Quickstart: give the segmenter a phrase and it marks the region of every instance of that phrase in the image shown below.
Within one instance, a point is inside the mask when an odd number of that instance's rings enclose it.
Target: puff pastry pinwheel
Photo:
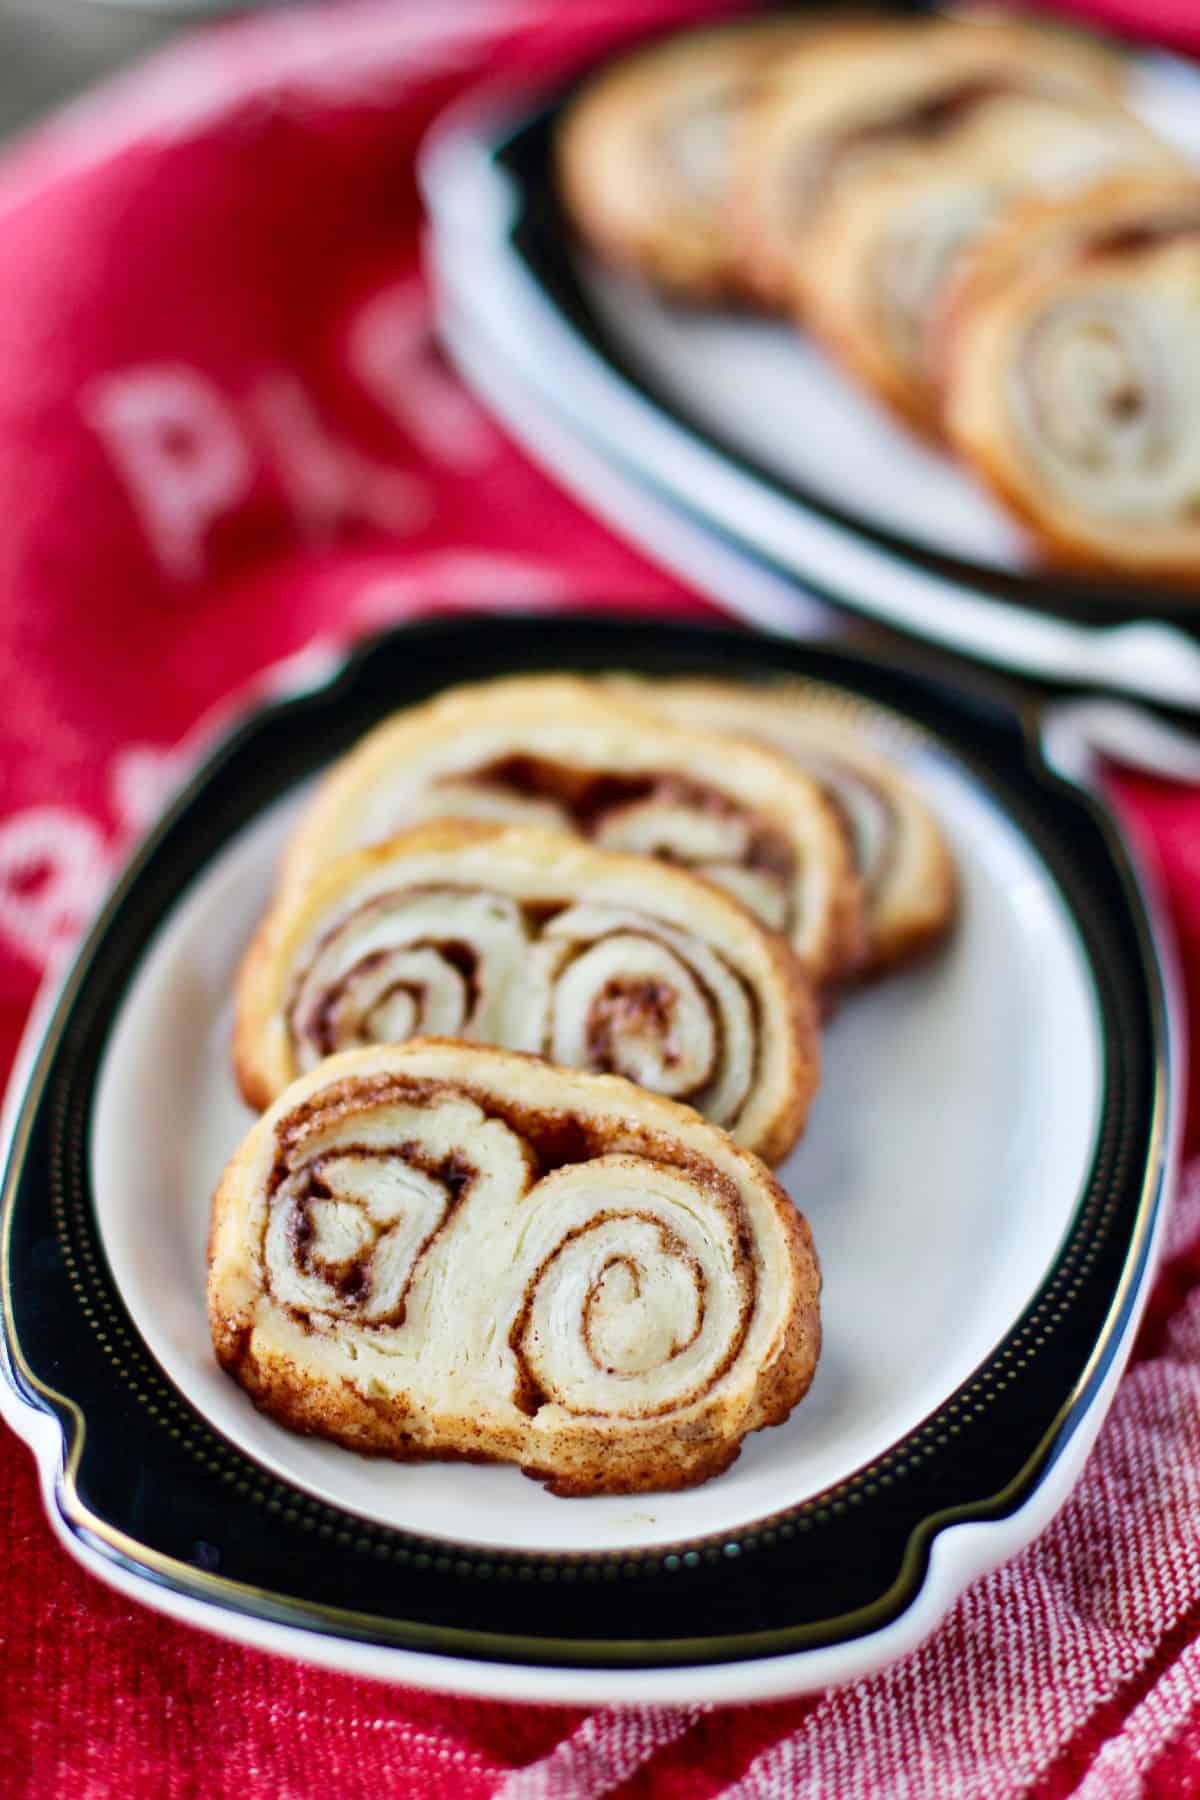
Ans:
[[[1106,52],[1033,26],[998,23],[896,20],[853,31],[835,29],[824,39],[815,37],[778,65],[739,127],[728,219],[744,284],[766,304],[801,312],[807,297],[806,276],[822,273],[808,246],[808,234],[818,213],[849,184],[877,171],[897,174],[963,127],[972,115],[1004,96],[1097,98],[1117,95],[1122,79],[1120,61]]]
[[[943,372],[943,424],[951,444],[1025,522],[1050,560],[1065,566],[1194,585],[1200,577],[1200,227],[1200,187],[1160,192],[1116,184],[1066,205],[1056,218],[1048,208],[1029,219],[1026,249],[1016,253],[1008,236],[997,243],[997,261],[1008,273],[1000,282],[977,273],[974,301],[956,309]]]
[[[208,1293],[211,1332],[218,1360],[261,1409],[290,1428],[398,1459],[447,1457],[513,1462],[563,1496],[684,1488],[722,1472],[749,1431],[783,1421],[810,1385],[819,1350],[819,1275],[807,1226],[762,1162],[690,1110],[617,1078],[562,1070],[537,1059],[472,1045],[426,1040],[342,1053],[297,1080],[256,1123],[228,1166],[213,1200]]]
[[[862,894],[844,825],[817,785],[773,751],[673,725],[579,677],[545,676],[499,680],[451,690],[378,726],[329,773],[297,827],[283,862],[282,888],[302,888],[333,856],[381,840],[406,826],[440,816],[533,824],[590,839],[600,847],[653,856],[690,868],[727,889],[769,927],[787,934],[810,975],[819,982],[836,982],[857,967],[865,947]]]
[[[938,296],[957,260],[1014,198],[1029,194],[1071,194],[1117,172],[1144,169],[1180,170],[1180,156],[1104,95],[1002,92],[966,108],[954,129],[946,128],[935,146],[908,155],[897,168],[880,168],[845,182],[816,212],[793,271],[804,319],[855,375],[907,422],[929,433],[937,429],[938,415],[934,369],[937,351],[931,332]]]
[[[1200,213],[1200,177],[1193,168],[1182,171],[1153,170],[1121,174],[1066,195],[1017,197],[963,250],[938,295],[930,332],[937,349],[937,373],[944,379],[955,362],[955,341],[959,329],[976,308],[989,303],[1013,281],[1073,260],[1092,247],[1188,231],[1196,226]]]
[[[929,805],[904,772],[874,748],[838,696],[804,682],[783,682],[766,688],[702,679],[676,678],[651,684],[637,677],[617,677],[617,686],[681,724],[703,730],[728,732],[767,744],[788,756],[831,795],[848,823],[855,861],[866,895],[868,952],[864,973],[879,973],[921,953],[944,936],[954,918],[958,884],[954,861],[945,837]]]
[[[616,1073],[690,1104],[772,1163],[787,1155],[800,1133],[819,1075],[816,1011],[809,984],[785,939],[767,931],[723,891],[678,869],[532,828],[446,821],[415,828],[380,846],[350,853],[326,868],[304,892],[271,909],[248,953],[238,984],[235,1061],[243,1094],[252,1105],[266,1106],[296,1076],[336,1051],[432,1033],[541,1054],[566,1067]]]
[[[721,297],[733,286],[734,260],[724,208],[736,121],[777,58],[812,29],[792,19],[765,19],[683,34],[621,58],[594,78],[568,108],[555,146],[561,190],[576,230],[596,251],[681,296],[703,301]]]

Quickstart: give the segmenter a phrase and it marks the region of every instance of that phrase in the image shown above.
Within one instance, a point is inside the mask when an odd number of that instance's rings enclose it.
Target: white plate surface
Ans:
[[[1035,569],[1037,562],[1020,532],[960,466],[896,422],[828,358],[818,345],[783,322],[672,304],[637,281],[582,255],[575,262],[580,284],[609,332],[637,367],[702,424],[770,472],[847,515],[929,549],[1005,570]]]
[[[250,1122],[228,1074],[229,992],[232,973],[266,897],[289,808],[277,809],[240,835],[194,887],[160,932],[118,1016],[100,1079],[91,1150],[98,1219],[112,1271],[135,1322],[167,1374],[216,1428],[277,1474],[336,1504],[389,1525],[460,1542],[534,1550],[634,1548],[734,1528],[803,1499],[880,1453],[948,1396],[1010,1327],[1041,1281],[1068,1225],[1092,1156],[1102,1084],[1098,1013],[1082,947],[1055,885],[1034,849],[955,762],[910,742],[893,751],[914,763],[951,836],[964,874],[963,920],[951,945],[928,964],[847,1002],[826,1033],[826,1076],[809,1132],[781,1175],[812,1223],[825,1274],[825,1346],[813,1392],[784,1427],[753,1435],[730,1472],[689,1494],[559,1501],[509,1468],[387,1464],[291,1434],[260,1415],[212,1359],[203,1289],[209,1198],[224,1163]]]

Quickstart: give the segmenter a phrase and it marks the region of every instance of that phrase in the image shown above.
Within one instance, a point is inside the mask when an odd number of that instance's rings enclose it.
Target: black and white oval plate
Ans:
[[[10,1098],[0,1253],[7,1419],[36,1451],[50,1520],[71,1554],[111,1583],[172,1615],[274,1650],[430,1687],[540,1701],[744,1701],[862,1675],[920,1641],[972,1579],[1028,1542],[1067,1497],[1112,1396],[1145,1294],[1163,1209],[1173,1116],[1165,989],[1139,885],[1101,808],[1049,769],[1013,715],[992,703],[841,651],[691,625],[548,616],[427,623],[375,640],[309,690],[268,703],[215,751],[135,858],[30,1039]],[[877,743],[908,768],[936,806],[963,870],[963,916],[941,954],[846,1003],[826,1032],[826,1075],[810,1130],[781,1176],[811,1221],[824,1268],[825,1349],[812,1393],[785,1426],[753,1435],[728,1474],[686,1494],[558,1501],[509,1468],[387,1464],[290,1434],[259,1414],[212,1360],[204,1308],[208,1200],[221,1167],[249,1123],[227,1065],[231,976],[269,889],[278,844],[312,774],[382,715],[453,682],[523,670],[617,668],[769,680],[785,673],[832,687]]]
[[[448,345],[462,369],[517,437],[581,498],[657,555],[662,547],[634,509],[606,506],[605,466],[624,474],[792,584],[791,615],[750,580],[727,595],[751,622],[780,629],[804,624],[804,590],[949,649],[1047,681],[1137,695],[1190,711],[1200,710],[1200,608],[1196,596],[1047,574],[1006,514],[951,461],[891,421],[820,352],[787,325],[745,314],[671,304],[577,249],[556,191],[550,148],[569,91],[528,105],[472,99],[446,115],[427,142],[421,172],[431,228],[429,248]],[[1145,118],[1200,160],[1200,71],[1179,59],[1143,53],[1129,59],[1129,101]]]

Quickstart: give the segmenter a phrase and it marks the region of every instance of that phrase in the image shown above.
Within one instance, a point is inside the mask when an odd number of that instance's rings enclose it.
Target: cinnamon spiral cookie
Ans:
[[[938,412],[933,370],[937,350],[930,333],[938,298],[957,261],[1017,196],[1066,193],[1088,188],[1111,173],[1142,168],[1178,171],[1183,160],[1108,97],[1084,92],[1001,92],[978,94],[927,150],[910,150],[899,166],[865,172],[848,181],[819,209],[805,238],[805,253],[794,270],[805,320],[852,372],[909,423],[927,432],[936,429]]]
[[[810,987],[786,941],[763,929],[734,900],[685,872],[536,830],[447,821],[414,829],[377,848],[350,853],[326,869],[302,895],[282,899],[265,920],[243,965],[238,987],[235,1061],[243,1094],[252,1105],[266,1106],[297,1075],[339,1050],[433,1033],[537,1053],[565,1066],[619,1074],[692,1105],[772,1163],[787,1154],[799,1136],[818,1077],[818,1042]]]
[[[957,897],[957,875],[949,846],[928,804],[904,773],[873,748],[836,698],[804,683],[784,683],[764,689],[739,684],[680,678],[650,684],[637,678],[617,677],[614,684],[687,727],[726,732],[764,743],[785,754],[824,788],[847,822],[856,865],[866,896],[868,954],[864,973],[877,973],[912,958],[943,938],[953,921]]]
[[[740,130],[729,219],[744,282],[766,303],[803,312],[809,300],[808,276],[817,281],[823,273],[808,239],[819,213],[854,182],[881,172],[896,174],[948,140],[976,112],[1004,96],[1114,96],[1122,81],[1118,60],[1098,49],[1030,26],[960,22],[887,21],[855,31],[837,30],[807,43],[777,65],[771,84],[763,88]]]
[[[930,332],[937,349],[937,374],[944,383],[956,362],[956,336],[975,309],[991,302],[1014,281],[1075,260],[1090,249],[1125,238],[1144,239],[1190,229],[1200,211],[1200,179],[1193,168],[1182,171],[1156,170],[1122,174],[1068,195],[1018,197],[1005,207],[984,232],[964,248],[938,295]]]
[[[219,1361],[259,1406],[286,1426],[394,1458],[452,1457],[513,1462],[563,1496],[683,1488],[727,1468],[747,1431],[783,1421],[810,1385],[819,1349],[819,1277],[807,1226],[763,1164],[693,1112],[614,1077],[575,1073],[499,1050],[428,1041],[343,1053],[294,1083],[256,1124],[226,1170],[214,1199],[208,1292],[211,1333]]]
[[[651,856],[689,868],[728,890],[766,925],[787,935],[810,974],[820,981],[839,979],[856,967],[864,950],[862,896],[844,826],[816,784],[769,750],[679,728],[576,677],[549,676],[503,680],[449,691],[429,704],[398,715],[369,734],[328,776],[288,846],[282,880],[286,891],[302,889],[329,860],[348,849],[382,841],[406,825],[437,817],[497,818],[546,826],[591,840],[600,847]]]
[[[956,312],[944,375],[944,423],[951,443],[1029,526],[1050,558],[1067,566],[1107,569],[1194,585],[1200,568],[1200,308],[1200,185],[1155,191],[1118,184],[1068,204],[1056,220],[1047,209],[1030,221],[1030,244],[1022,255],[1006,237],[996,251],[1008,279],[977,278],[974,301]]]
[[[733,262],[726,216],[726,198],[736,122],[776,57],[806,34],[801,24],[779,18],[680,35],[623,58],[594,78],[567,110],[557,142],[558,173],[565,204],[580,235],[600,253],[679,294],[701,300],[720,297],[732,286]]]

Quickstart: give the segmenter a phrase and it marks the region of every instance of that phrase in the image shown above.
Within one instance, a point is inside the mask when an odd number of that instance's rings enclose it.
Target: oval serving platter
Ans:
[[[1026,1542],[1065,1498],[1105,1412],[1143,1299],[1162,1207],[1170,1123],[1167,1021],[1152,936],[1134,876],[1100,808],[1049,772],[1007,710],[847,653],[719,630],[603,617],[447,621],[403,629],[360,649],[320,688],[266,705],[212,755],[128,869],[25,1058],[24,1089],[11,1107],[0,1259],[9,1420],[37,1451],[52,1524],[84,1565],[163,1610],[270,1648],[422,1685],[539,1700],[732,1700],[799,1691],[863,1673],[918,1641],[973,1577]],[[268,892],[277,847],[309,778],[378,718],[451,682],[549,668],[716,674],[760,682],[786,673],[833,687],[879,745],[909,768],[934,803],[961,863],[964,903],[954,940],[927,963],[847,1001],[825,1031],[826,1074],[809,1131],[780,1176],[811,1221],[824,1270],[825,1347],[813,1391],[785,1426],[752,1435],[729,1473],[685,1494],[560,1501],[508,1468],[388,1464],[290,1434],[257,1413],[211,1358],[203,1300],[209,1195],[222,1164],[250,1122],[227,1071],[230,978]]]
[[[1040,567],[1012,521],[951,460],[890,420],[807,339],[781,322],[738,311],[673,304],[578,249],[554,181],[552,145],[575,87],[527,106],[468,98],[435,126],[422,157],[422,185],[431,225],[429,251],[443,313],[457,316],[448,344],[461,370],[523,440],[521,400],[508,405],[477,372],[481,358],[500,364],[573,441],[552,468],[588,505],[602,502],[602,483],[581,473],[575,443],[645,485],[788,580],[869,618],[990,663],[1053,682],[1114,689],[1191,711],[1200,711],[1200,613],[1190,592],[1078,577]],[[1200,72],[1180,59],[1141,51],[1131,55],[1127,97],[1133,109],[1200,162]],[[729,603],[759,625],[752,596],[732,592]]]

